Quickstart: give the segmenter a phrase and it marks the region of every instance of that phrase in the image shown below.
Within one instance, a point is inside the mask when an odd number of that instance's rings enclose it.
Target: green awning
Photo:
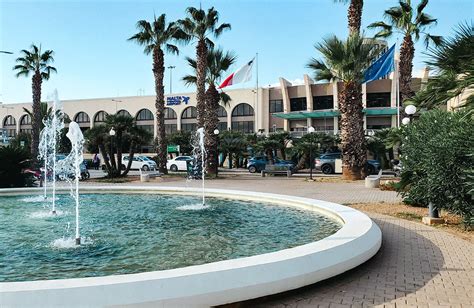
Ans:
[[[340,112],[337,110],[328,110],[324,111],[303,111],[284,113],[276,113],[271,115],[274,117],[290,120],[294,120],[312,118],[330,118],[339,116]],[[369,109],[364,109],[363,111],[366,115],[370,116],[383,115],[393,115],[397,114],[397,108],[371,108]]]

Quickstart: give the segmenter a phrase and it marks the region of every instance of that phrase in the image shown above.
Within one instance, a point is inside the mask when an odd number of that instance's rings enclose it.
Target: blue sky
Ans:
[[[72,99],[137,95],[141,88],[147,96],[154,94],[154,82],[151,70],[151,57],[144,55],[140,46],[126,40],[136,32],[135,25],[139,19],[151,20],[154,14],[166,13],[169,21],[184,17],[185,8],[189,6],[199,6],[199,1],[157,0],[153,1],[137,0],[87,0],[77,1],[64,0],[48,1],[0,0],[0,50],[13,51],[14,55],[0,54],[0,101],[10,103],[31,101],[31,78],[15,78],[12,68],[20,50],[27,48],[33,43],[42,44],[43,49],[53,49],[55,53],[55,64],[58,71],[50,80],[43,83],[43,99],[57,87],[61,99]],[[329,0],[245,0],[241,1],[223,0],[218,1],[202,0],[202,8],[213,6],[220,12],[220,21],[231,23],[232,29],[215,41],[217,45],[236,52],[238,60],[229,73],[254,57],[255,53],[259,52],[259,85],[275,84],[280,76],[292,81],[302,78],[304,73],[312,73],[304,66],[310,58],[317,55],[312,45],[331,33],[343,37],[347,36],[346,6]],[[438,19],[438,25],[431,29],[431,33],[445,36],[452,33],[452,28],[461,21],[470,20],[474,14],[474,2],[470,0],[431,0],[425,11]],[[173,92],[194,91],[180,81],[181,77],[191,72],[185,63],[184,56],[195,56],[195,45],[180,46],[180,56],[166,55],[165,66],[174,65],[173,76]],[[364,0],[363,27],[374,21],[380,20],[385,9],[396,4],[395,0]],[[415,72],[423,67],[423,44],[419,41],[415,58]],[[169,71],[165,77],[165,93],[169,92]],[[251,87],[255,85],[254,81],[233,87]],[[397,38],[391,38],[388,43],[395,43]]]

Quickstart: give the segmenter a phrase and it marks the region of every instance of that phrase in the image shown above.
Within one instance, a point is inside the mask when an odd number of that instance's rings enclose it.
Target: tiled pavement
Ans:
[[[228,305],[232,307],[446,307],[474,307],[474,245],[466,241],[438,229],[417,223],[382,215],[369,213],[370,217],[381,227],[383,235],[383,243],[379,252],[370,260],[357,268],[338,276],[304,288],[256,300]],[[316,183],[306,182],[301,179],[291,179],[271,177],[263,179],[239,177],[240,178],[208,181],[207,187],[218,188],[248,190],[295,195],[342,203],[373,202],[395,202],[400,200],[396,193],[374,189],[364,189],[363,182],[349,183]],[[177,179],[168,182],[146,183],[146,185],[171,186],[199,186],[199,182],[187,182]]]

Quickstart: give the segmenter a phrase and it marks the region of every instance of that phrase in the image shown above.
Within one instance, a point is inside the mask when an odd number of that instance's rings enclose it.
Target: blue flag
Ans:
[[[386,75],[394,70],[394,64],[395,44],[378,59],[368,67],[364,74],[364,79],[363,83],[369,82],[380,78]]]

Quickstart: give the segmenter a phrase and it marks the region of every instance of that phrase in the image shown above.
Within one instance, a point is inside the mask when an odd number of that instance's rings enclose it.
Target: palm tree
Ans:
[[[154,75],[156,96],[155,104],[157,123],[156,139],[157,150],[157,164],[160,172],[167,173],[166,164],[167,160],[166,155],[167,151],[165,139],[164,114],[165,103],[164,102],[164,87],[163,83],[165,67],[164,64],[164,54],[163,49],[172,54],[179,54],[177,46],[170,43],[183,40],[187,37],[175,22],[166,23],[166,14],[162,14],[157,19],[155,15],[152,23],[145,20],[138,21],[136,27],[140,31],[127,40],[136,42],[139,46],[144,46],[144,53],[147,55],[152,54],[153,62],[153,66],[152,70]]]
[[[324,133],[315,132],[306,134],[299,139],[295,140],[293,146],[291,150],[293,154],[299,156],[298,162],[293,171],[296,172],[304,168],[307,164],[310,159],[309,154],[311,150],[312,152],[313,159],[319,155],[322,152],[329,149],[335,145],[336,141],[335,137]]]
[[[248,145],[247,139],[243,133],[236,131],[225,131],[220,135],[220,140],[218,145],[220,152],[224,154],[224,159],[221,161],[224,161],[227,155],[229,163],[229,169],[232,169],[232,156],[238,157],[242,156]]]
[[[218,24],[219,20],[219,13],[212,7],[206,11],[202,9],[198,9],[193,7],[189,7],[186,9],[187,17],[184,19],[179,21],[180,27],[186,33],[189,40],[193,40],[197,42],[196,51],[196,83],[197,115],[197,121],[198,127],[204,127],[206,123],[205,124],[206,109],[205,104],[206,98],[205,89],[206,79],[206,74],[208,66],[207,61],[208,50],[213,48],[214,44],[210,38],[211,35],[216,38],[220,36],[224,30],[228,30],[231,29],[231,25],[227,23]]]
[[[350,2],[347,15],[348,19],[348,22],[349,34],[359,33],[360,31],[362,15],[363,7],[363,0],[334,0],[337,2],[341,2],[345,4],[346,4]]]
[[[41,87],[43,79],[48,81],[52,72],[56,73],[57,72],[56,68],[50,65],[54,60],[53,56],[54,52],[51,50],[46,50],[43,54],[41,50],[41,45],[38,47],[32,43],[30,50],[21,50],[21,56],[15,60],[18,64],[13,67],[13,70],[16,71],[16,78],[21,76],[28,77],[32,72],[32,92],[33,100],[32,109],[33,113],[32,122],[32,135],[31,152],[33,159],[36,159],[38,155],[39,137],[41,122],[41,108],[40,104],[41,100]]]
[[[388,23],[381,21],[370,24],[368,28],[379,28],[380,30],[374,37],[389,38],[395,31],[403,35],[403,42],[400,49],[400,55],[399,72],[401,100],[403,102],[412,97],[414,93],[411,88],[413,61],[415,49],[413,38],[416,42],[420,39],[420,35],[424,35],[425,44],[427,47],[431,41],[438,46],[442,41],[441,36],[435,36],[423,31],[428,27],[437,23],[438,20],[423,12],[428,3],[428,0],[421,0],[416,10],[412,7],[411,0],[400,0],[398,6],[392,7],[385,11],[384,16],[387,19]]]
[[[52,107],[49,107],[48,109],[48,104],[45,102],[41,102],[40,105],[40,120],[41,118],[40,125],[40,129],[41,131],[44,127],[44,123],[43,120],[45,120],[51,116],[52,112]],[[24,106],[23,111],[29,115],[33,121],[34,113],[25,107]]]
[[[208,164],[206,169],[209,174],[216,174],[218,166],[217,159],[218,155],[217,148],[217,137],[214,133],[214,130],[217,129],[219,121],[218,114],[219,103],[228,104],[232,98],[223,91],[220,92],[217,90],[218,82],[222,79],[224,72],[228,70],[231,65],[235,63],[236,57],[233,52],[224,52],[219,48],[217,49],[210,49],[208,52],[207,59],[206,82],[208,86],[206,93],[206,101],[205,106],[206,122],[205,126],[206,136],[206,147],[208,151]],[[186,85],[197,84],[197,77],[194,75],[187,75],[182,78]],[[186,59],[190,67],[197,73],[197,61],[188,57]]]
[[[311,59],[307,66],[315,71],[315,80],[339,80],[343,82],[342,91],[338,93],[339,108],[341,115],[341,131],[343,170],[343,178],[353,180],[357,180],[363,178],[365,174],[366,156],[366,147],[365,136],[363,126],[363,117],[362,94],[361,83],[363,79],[363,74],[368,66],[380,52],[380,48],[371,41],[366,40],[357,33],[352,35],[345,41],[341,41],[335,36],[324,39],[322,43],[315,45],[316,50],[322,54],[324,60]]]
[[[276,141],[277,147],[276,145],[276,149],[280,150],[281,155],[282,159],[286,159],[286,151],[285,151],[288,144],[291,140],[290,133],[288,132],[277,132],[269,135],[268,139],[275,141]]]

